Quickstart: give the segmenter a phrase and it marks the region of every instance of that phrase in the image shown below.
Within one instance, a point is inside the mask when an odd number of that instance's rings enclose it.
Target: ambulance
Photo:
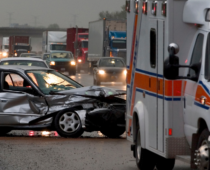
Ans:
[[[127,139],[132,142],[131,149],[136,160],[136,164],[140,170],[153,170],[155,166],[159,170],[173,170],[175,159],[188,157],[192,169],[206,170],[210,169],[210,86],[210,0],[157,0],[153,1],[149,0],[126,0],[127,22],[127,98],[126,127]]]

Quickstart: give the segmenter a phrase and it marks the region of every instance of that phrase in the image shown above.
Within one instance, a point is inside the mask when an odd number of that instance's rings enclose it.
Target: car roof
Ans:
[[[3,61],[17,60],[22,60],[35,61],[43,61],[43,59],[37,58],[32,58],[35,57],[41,57],[39,56],[35,56],[31,57],[14,57],[4,58],[0,60],[0,62]]]
[[[70,51],[54,51],[49,54],[54,53],[73,53]]]
[[[5,65],[7,66],[1,65],[0,68],[0,70],[9,70],[18,71],[22,72],[30,70],[39,70],[37,71],[44,70],[54,70],[52,69],[41,67],[30,66],[26,66],[20,65],[21,66],[15,65]]]

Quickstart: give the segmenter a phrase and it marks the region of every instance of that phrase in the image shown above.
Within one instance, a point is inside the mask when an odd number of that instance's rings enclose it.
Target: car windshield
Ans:
[[[5,49],[9,49],[9,45],[5,45],[4,48]]]
[[[51,58],[58,59],[65,59],[63,58],[68,59],[73,59],[73,57],[72,53],[52,53],[51,56]]]
[[[30,46],[25,46],[19,45],[15,45],[14,48],[16,50],[21,49],[22,50],[26,50],[26,51],[30,50]]]
[[[51,50],[56,50],[65,51],[66,49],[66,45],[57,44],[53,44],[52,46],[51,44]]]
[[[62,91],[69,90],[77,88],[82,87],[82,86],[71,79],[60,73],[53,70],[41,70],[39,71],[27,71],[26,73],[42,92],[47,95]]]
[[[83,38],[87,39],[88,37],[88,35],[79,35],[79,38]]]
[[[27,57],[36,56],[36,54],[28,53],[24,53],[26,54],[21,54],[20,57]]]
[[[88,48],[88,41],[83,41],[82,44],[82,48]]]
[[[109,58],[111,59],[104,59],[100,60],[99,66],[102,67],[125,67],[125,66],[122,60],[120,59],[113,59]]]
[[[124,49],[126,49],[126,40],[113,40],[112,45],[113,48]]]
[[[41,61],[37,61],[23,60],[9,60],[7,61],[2,61],[1,60],[0,65],[18,65],[31,66],[35,66],[47,68],[46,64],[45,63]]]

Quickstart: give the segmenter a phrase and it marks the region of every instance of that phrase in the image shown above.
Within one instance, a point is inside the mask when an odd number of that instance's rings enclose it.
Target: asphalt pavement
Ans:
[[[120,139],[110,139],[104,136],[100,132],[84,133],[79,139],[67,139],[59,137],[56,132],[46,133],[27,131],[13,131],[5,137],[0,137],[0,170],[137,170],[134,159],[130,150],[131,143],[126,140],[125,133]],[[93,85],[93,79],[92,75],[82,73],[70,77],[85,86]],[[120,83],[110,82],[112,83],[103,83],[100,85],[116,89],[125,90],[127,88]],[[174,170],[190,170],[189,165],[180,161],[176,161],[176,164]]]

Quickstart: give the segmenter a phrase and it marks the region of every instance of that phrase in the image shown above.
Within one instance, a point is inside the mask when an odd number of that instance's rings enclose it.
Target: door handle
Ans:
[[[8,101],[9,100],[1,99],[1,102],[4,103]]]

